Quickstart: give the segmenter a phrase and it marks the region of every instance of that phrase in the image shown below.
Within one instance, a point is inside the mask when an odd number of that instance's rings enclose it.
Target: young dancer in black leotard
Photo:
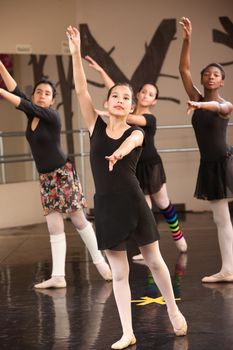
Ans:
[[[126,242],[130,237],[134,237],[141,251],[166,302],[168,313],[176,335],[184,335],[187,331],[187,325],[185,320],[176,305],[168,269],[159,251],[158,233],[152,213],[148,206],[135,174],[136,166],[140,153],[143,140],[143,131],[137,126],[130,127],[127,123],[127,117],[132,110],[132,89],[126,84],[116,84],[109,91],[106,103],[106,107],[109,115],[109,123],[105,123],[95,110],[88,90],[86,78],[82,64],[80,34],[76,28],[70,26],[66,29],[69,40],[69,45],[72,56],[75,87],[81,110],[90,134],[90,158],[96,191],[94,199],[95,210],[96,234],[99,248],[105,250],[113,275],[113,288],[123,331],[122,338],[112,345],[112,349],[123,349],[136,342],[132,326],[130,286],[128,281],[129,273],[129,267],[126,250]]]
[[[127,117],[127,122],[132,125],[139,125],[145,132],[144,146],[137,167],[136,174],[150,209],[154,203],[160,210],[168,224],[174,241],[177,247],[180,252],[187,252],[187,244],[179,225],[178,215],[168,196],[166,182],[166,177],[161,157],[160,157],[154,144],[154,139],[157,128],[157,124],[156,117],[151,113],[151,109],[157,102],[159,93],[158,88],[155,84],[149,83],[144,85],[138,90],[137,97],[136,109]],[[107,88],[110,88],[115,84],[99,64],[89,56],[85,57],[90,63],[90,67],[94,68],[101,76]],[[140,260],[144,258],[139,254],[133,257],[133,260]]]
[[[220,250],[222,261],[222,266],[219,272],[213,275],[204,277],[201,282],[233,282],[233,231],[227,198],[233,198],[233,149],[226,144],[226,130],[228,123],[230,114],[233,109],[233,105],[229,102],[225,101],[219,94],[219,90],[224,84],[225,73],[221,65],[214,63],[207,65],[201,72],[201,83],[204,89],[204,94],[203,96],[193,84],[190,69],[190,53],[192,26],[189,18],[183,17],[180,23],[183,28],[183,43],[180,60],[180,72],[185,89],[191,101],[188,102],[188,114],[194,110],[192,121],[201,156],[199,169],[195,193],[196,198],[210,201],[210,206],[213,213],[213,217],[217,227]]]
[[[0,61],[0,73],[7,87],[8,91],[0,88],[0,96],[4,98],[17,108],[25,113],[28,119],[26,134],[39,174],[42,204],[50,235],[50,239],[53,265],[51,278],[41,283],[35,285],[35,288],[59,288],[66,287],[65,274],[66,238],[64,231],[63,213],[68,213],[75,227],[86,245],[99,272],[105,280],[111,280],[111,271],[97,247],[96,237],[91,224],[86,218],[83,209],[86,205],[79,179],[72,164],[62,150],[60,144],[61,123],[59,113],[52,108],[56,92],[54,87],[51,81],[43,79],[36,84],[34,88],[31,101],[20,91],[15,81]]]

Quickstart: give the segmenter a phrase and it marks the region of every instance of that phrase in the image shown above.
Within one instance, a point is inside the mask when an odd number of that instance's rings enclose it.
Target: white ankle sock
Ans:
[[[60,233],[62,234],[56,234],[50,235],[50,239],[52,255],[53,268],[52,269],[52,276],[65,276],[65,269],[66,249],[66,238],[65,233]]]
[[[104,258],[102,255],[100,250],[98,250],[97,242],[95,233],[93,229],[92,225],[89,221],[88,224],[84,229],[80,230],[81,229],[77,230],[79,233],[91,256],[94,264],[96,264],[101,262],[105,259]]]

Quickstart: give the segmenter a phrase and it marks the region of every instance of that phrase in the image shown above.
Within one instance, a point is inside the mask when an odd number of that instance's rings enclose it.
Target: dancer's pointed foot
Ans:
[[[144,260],[144,259],[142,254],[139,254],[132,257],[133,262],[134,261],[137,261]]]
[[[232,283],[233,281],[233,274],[231,273],[224,273],[220,272],[213,275],[202,278],[202,282],[205,283],[218,283],[225,282]]]
[[[49,279],[40,283],[34,285],[34,288],[38,289],[55,288],[65,288],[66,286],[66,282],[64,277],[56,277],[54,276]]]
[[[131,336],[129,336],[123,335],[121,339],[113,344],[112,344],[111,348],[114,349],[123,349],[127,348],[127,347],[135,344],[136,343],[136,339],[133,333]]]
[[[172,324],[174,332],[176,336],[185,336],[187,333],[187,323],[184,317],[179,310],[178,310],[176,314],[174,315],[169,315],[170,320]]]
[[[179,240],[174,240],[175,243],[177,248],[179,251],[185,253],[183,252],[187,252],[187,247],[188,249],[187,243],[183,235]]]
[[[112,274],[111,270],[109,266],[105,260],[104,260],[100,262],[95,264],[96,267],[98,271],[103,278],[105,280],[109,282],[112,281]]]

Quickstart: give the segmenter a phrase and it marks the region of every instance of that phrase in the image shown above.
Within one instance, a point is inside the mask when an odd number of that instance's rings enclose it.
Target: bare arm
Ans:
[[[92,57],[88,56],[86,56],[85,59],[89,62],[89,66],[94,69],[100,74],[101,78],[103,81],[106,87],[109,89],[115,84],[114,82],[108,75],[105,71]]]
[[[16,82],[10,74],[4,65],[0,59],[0,74],[9,92],[13,91],[16,88],[17,84]]]
[[[193,110],[198,109],[204,109],[209,110],[215,112],[217,112],[220,116],[221,117],[225,118],[229,116],[231,113],[233,109],[233,104],[227,101],[218,102],[216,101],[200,102],[192,101],[188,101],[187,113],[190,114]]]
[[[146,120],[144,116],[142,115],[130,114],[127,118],[127,123],[131,124],[132,125],[145,126],[146,124]]]
[[[183,43],[180,58],[179,69],[183,83],[185,89],[190,99],[194,101],[199,101],[201,96],[201,94],[198,90],[194,85],[192,79],[190,69],[190,59],[191,39],[192,27],[189,19],[185,17],[182,17],[181,21],[179,22],[183,28]]]
[[[73,71],[75,87],[76,92],[80,106],[82,115],[85,120],[90,133],[91,134],[94,128],[95,123],[97,118],[97,115],[94,108],[92,100],[87,87],[87,83],[85,73],[83,67],[81,55],[81,43],[80,34],[77,28],[69,26],[66,33],[69,41],[69,46],[72,57],[73,67]]]
[[[122,159],[125,156],[130,153],[133,149],[142,145],[143,141],[143,134],[141,131],[137,130],[136,130],[132,132],[130,136],[125,139],[125,140],[120,146],[112,155],[104,157],[109,161],[109,171],[112,171],[114,166],[118,160]]]
[[[15,95],[10,92],[9,92],[4,89],[0,88],[0,96],[6,100],[13,105],[13,106],[18,107],[21,101],[21,98],[19,96]]]

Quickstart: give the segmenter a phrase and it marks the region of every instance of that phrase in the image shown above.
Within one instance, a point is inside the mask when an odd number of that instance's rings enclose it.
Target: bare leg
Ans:
[[[162,295],[166,302],[169,317],[173,327],[174,331],[177,336],[181,336],[186,335],[187,331],[187,325],[185,320],[183,316],[179,310],[176,304],[173,290],[169,272],[167,267],[160,253],[158,241],[154,243],[150,244],[140,247],[140,250],[147,264],[150,269],[155,282],[162,294]]]
[[[92,260],[101,276],[107,281],[111,281],[112,279],[112,275],[111,271],[100,250],[98,250],[96,236],[91,223],[87,220],[83,210],[78,210],[70,214],[71,219],[76,229],[79,233],[81,238],[86,246],[92,258]]]
[[[123,334],[121,339],[112,345],[112,349],[123,349],[137,342],[133,333],[132,323],[131,304],[131,293],[128,280],[129,276],[129,267],[128,262],[127,255],[126,251],[120,251],[106,250],[106,254],[112,270],[113,278],[113,289],[116,302],[119,314],[122,327]]]
[[[211,201],[210,204],[213,214],[214,221],[217,227],[218,237],[219,244],[222,262],[222,266],[220,272],[214,275],[205,277],[202,280],[202,282],[233,282],[233,231],[231,219],[228,204],[228,200],[224,199],[225,200]]]
[[[62,288],[66,287],[65,274],[66,245],[66,239],[64,231],[64,226],[63,217],[61,213],[56,212],[52,212],[46,216],[48,228],[50,234],[50,238],[52,257],[52,274],[51,278],[41,283],[36,284],[34,287],[39,289],[50,288]]]

